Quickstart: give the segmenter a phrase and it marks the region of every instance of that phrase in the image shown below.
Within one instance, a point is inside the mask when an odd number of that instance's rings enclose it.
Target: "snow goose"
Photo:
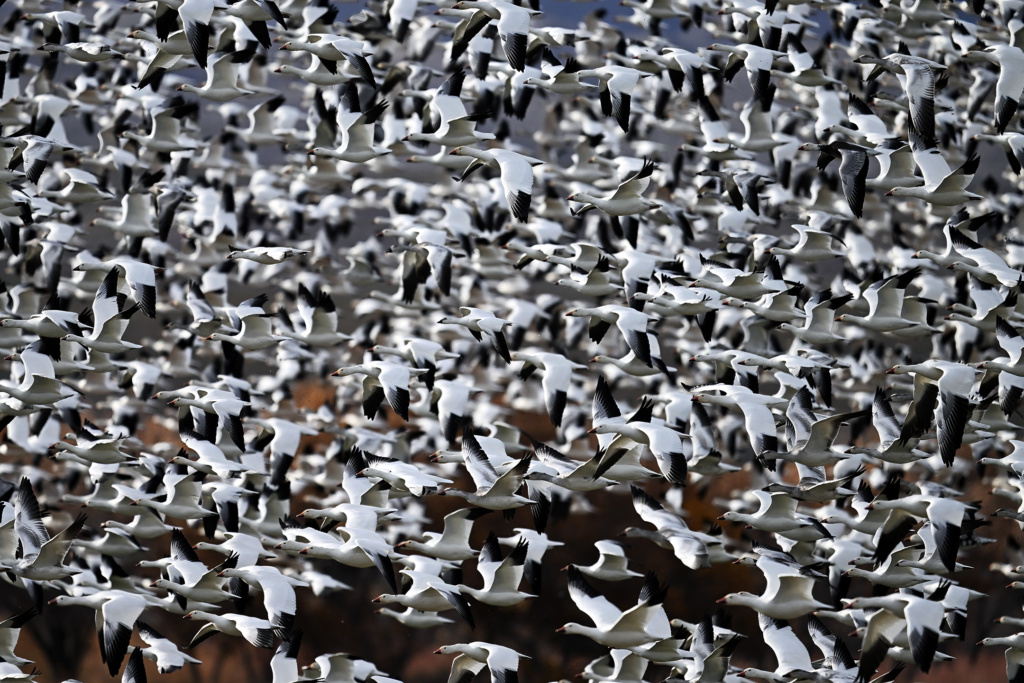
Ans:
[[[942,360],[932,360],[914,365],[897,365],[886,372],[890,374],[915,374],[915,410],[911,413],[918,416],[913,421],[909,413],[900,438],[905,443],[910,437],[922,435],[931,421],[931,410],[935,410],[936,433],[939,445],[939,451],[944,465],[951,466],[963,441],[963,433],[970,415],[971,392],[975,381],[975,369],[965,365]],[[923,411],[924,415],[917,415],[917,411]]]
[[[887,141],[893,138],[885,122],[863,101],[855,95],[850,94],[848,98],[848,113],[847,117],[852,127],[848,127],[841,125],[832,125],[825,130],[830,133],[840,133],[852,137],[859,144],[871,147],[880,147]]]
[[[650,368],[654,368],[651,350],[651,336],[647,330],[650,319],[647,315],[630,307],[612,304],[608,304],[599,307],[589,308],[582,307],[570,310],[565,315],[571,317],[590,317],[590,337],[592,341],[600,342],[609,327],[613,324],[619,329],[629,347],[640,361]]]
[[[51,27],[58,29],[66,42],[78,42],[81,26],[92,27],[85,15],[77,12],[64,10],[45,12],[29,12],[22,14],[20,18],[26,21],[37,21]]]
[[[214,475],[225,479],[253,471],[250,467],[229,459],[223,450],[212,442],[201,439],[192,434],[186,434],[182,439],[188,450],[197,454],[194,460],[181,455],[173,457],[169,463],[196,470],[204,475]],[[218,480],[206,486],[214,492],[209,496],[214,502],[225,525],[227,531],[238,532],[237,504],[242,495],[256,495],[256,493]]]
[[[283,64],[274,69],[274,73],[293,75],[311,84],[321,87],[330,87],[354,82],[354,78],[345,72],[332,71],[328,69],[320,58],[313,56],[309,67],[304,69],[288,64]]]
[[[442,433],[447,440],[450,447],[454,447],[459,429],[465,422],[471,411],[471,394],[479,393],[479,389],[464,381],[439,379],[435,381],[430,400],[430,404],[436,413],[440,424]],[[421,376],[425,378],[430,374],[429,369],[426,374]]]
[[[443,489],[440,494],[462,498],[477,506],[492,510],[510,510],[527,505],[534,505],[535,501],[517,494],[529,470],[533,453],[528,454],[499,476],[474,435],[464,431],[462,449],[467,469],[477,487],[474,493],[451,488]]]
[[[403,547],[438,559],[456,562],[474,558],[479,553],[470,546],[469,541],[474,521],[491,511],[484,508],[471,507],[458,510],[445,516],[442,532],[424,532],[424,541],[410,539],[397,544],[396,548]]]
[[[653,161],[645,159],[643,167],[620,183],[618,187],[613,194],[607,197],[599,197],[583,192],[576,192],[568,197],[567,201],[584,203],[584,206],[571,212],[577,216],[591,209],[596,208],[610,215],[617,216],[625,216],[632,215],[660,207],[658,203],[648,200],[641,196],[649,184],[655,165]]]
[[[855,492],[846,488],[854,479],[864,474],[865,470],[861,468],[837,478],[830,480],[826,479],[824,467],[809,467],[797,462],[797,471],[800,477],[796,485],[790,485],[779,482],[770,484],[764,489],[772,493],[779,492],[784,492],[801,501],[824,503],[855,494]]]
[[[405,421],[409,420],[410,391],[409,387],[412,377],[426,373],[425,369],[411,368],[401,365],[384,361],[371,361],[367,363],[343,367],[333,372],[330,376],[343,377],[355,374],[362,374],[366,376],[363,386],[363,403],[365,416],[370,420],[376,413],[381,401],[386,398],[393,411]]]
[[[71,444],[63,441],[55,443],[51,448],[55,451],[67,451],[90,463],[107,464],[123,463],[134,458],[122,451],[121,447],[126,439],[122,438],[98,438],[90,439],[88,433],[83,430],[79,432],[76,444]]]
[[[959,539],[953,539],[950,533],[950,528],[959,530],[963,517],[963,511],[953,506],[948,506],[947,510],[951,513],[938,527],[929,520],[918,529],[917,534],[923,544],[923,550],[919,552],[916,559],[901,559],[896,562],[898,566],[915,568],[932,575],[940,575],[971,568],[956,562],[957,550],[954,546],[959,546]],[[939,538],[936,532],[937,528],[941,529],[944,548],[938,545]],[[939,510],[933,515],[939,518]]]
[[[598,68],[585,70],[578,72],[579,78],[597,78],[599,82],[599,95],[603,116],[608,117],[613,117],[624,132],[629,133],[632,94],[641,79],[651,75],[633,68],[612,64],[607,64]]]
[[[705,276],[693,280],[689,286],[710,289],[729,297],[749,300],[758,298],[768,293],[779,292],[790,288],[781,278],[781,268],[776,258],[772,257],[764,264],[763,270],[746,272],[700,254],[700,264],[708,271]]]
[[[534,177],[532,167],[540,165],[545,161],[515,152],[499,148],[488,150],[482,150],[462,145],[450,151],[450,155],[474,157],[473,161],[460,178],[463,182],[475,168],[484,165],[499,168],[501,183],[510,213],[518,222],[528,223],[534,182]]]
[[[481,333],[487,334],[495,351],[499,354],[506,363],[511,364],[510,352],[503,331],[505,327],[512,325],[511,321],[496,316],[493,312],[473,307],[461,306],[459,309],[460,317],[453,317],[447,316],[440,319],[437,324],[446,324],[459,325],[467,328],[477,340],[481,340]]]
[[[303,635],[302,629],[289,633],[282,634],[282,640],[270,662],[270,667],[272,675],[272,683],[283,683],[301,680],[297,663],[297,658]]]
[[[350,340],[350,336],[338,331],[338,315],[335,302],[328,292],[321,290],[311,291],[300,283],[298,287],[298,311],[304,326],[299,330],[280,329],[279,334],[317,348],[327,348],[336,346],[342,342]]]
[[[461,643],[443,646],[434,651],[434,654],[457,654],[458,656],[453,660],[450,680],[464,680],[464,676],[474,668],[466,659],[481,665],[486,665],[491,674],[491,683],[517,683],[519,662],[521,658],[530,659],[525,655],[521,654],[507,647],[482,641],[475,641],[467,644]]]
[[[342,104],[336,112],[337,128],[341,137],[340,145],[334,150],[317,145],[307,152],[312,156],[327,157],[353,163],[364,163],[381,156],[392,153],[390,148],[374,146],[374,125],[388,107],[388,101],[383,99],[364,107],[360,102],[358,89],[353,82],[345,88]]]
[[[423,629],[454,623],[452,619],[440,616],[437,612],[425,612],[409,607],[401,612],[387,608],[379,608],[374,612],[394,619],[405,626],[412,628]]]
[[[67,179],[67,183],[59,190],[40,190],[38,196],[53,199],[61,203],[66,203],[78,205],[109,201],[116,197],[113,193],[103,188],[102,184],[94,174],[78,168],[64,168],[61,172],[61,176]]]
[[[561,354],[538,351],[527,352],[518,351],[509,353],[512,361],[523,361],[524,365],[520,373],[520,377],[526,377],[539,367],[544,371],[542,386],[545,404],[552,422],[556,427],[560,427],[572,378],[572,371],[586,370],[587,366],[574,363]]]
[[[466,73],[460,69],[441,85],[431,99],[430,106],[437,116],[438,124],[433,133],[411,133],[402,139],[415,142],[426,142],[452,148],[464,145],[471,145],[481,141],[495,139],[493,134],[476,132],[475,124],[484,119],[479,115],[469,115],[460,96],[463,81]]]
[[[89,225],[97,226],[132,237],[147,237],[159,235],[154,214],[155,200],[148,192],[138,191],[130,191],[123,196],[118,220],[112,220],[103,216],[94,219]],[[100,214],[107,214],[104,210]]]
[[[530,30],[531,17],[539,11],[519,6],[503,0],[462,0],[454,5],[452,9],[474,9],[478,11],[470,21],[470,27],[459,42],[466,42],[474,34],[480,31],[488,21],[497,19],[497,29],[508,64],[516,71],[524,72],[526,66],[527,46]]]
[[[583,462],[571,459],[547,445],[533,440],[534,451],[539,461],[549,468],[555,470],[556,474],[538,470],[528,474],[526,479],[531,480],[545,481],[570,491],[586,492],[603,489],[615,483],[612,479],[596,475],[599,464],[599,458],[595,457]]]
[[[1003,258],[993,250],[985,248],[977,242],[971,239],[957,229],[953,228],[949,232],[950,240],[952,245],[963,258],[954,258],[946,267],[953,270],[968,272],[983,282],[992,285],[1011,287],[1018,285],[1024,277],[1024,272],[1010,267]]]
[[[816,346],[841,341],[846,338],[833,333],[833,325],[835,320],[834,311],[852,300],[853,295],[833,296],[831,290],[825,289],[814,296],[804,305],[805,319],[804,327],[797,327],[789,323],[779,324],[778,329],[787,331],[803,341]]]
[[[179,597],[178,603],[184,608],[187,600],[213,605],[239,596],[225,589],[227,582],[218,576],[219,571],[237,562],[237,556],[231,556],[221,565],[212,570],[200,561],[194,550],[189,544],[180,530],[173,529],[170,546],[170,557],[162,571],[166,578],[162,577],[153,582],[149,587],[162,588]]]
[[[296,600],[294,587],[309,587],[306,582],[283,574],[278,568],[264,565],[254,566],[227,568],[218,573],[219,577],[238,578],[262,592],[264,597],[264,605],[270,621],[274,626],[286,632],[292,632],[295,620]]]
[[[595,86],[580,81],[580,73],[582,66],[571,56],[563,65],[553,56],[549,50],[545,50],[543,57],[544,59],[543,72],[541,76],[532,76],[524,80],[524,85],[538,87],[561,95],[578,95],[594,88]]]
[[[1000,43],[988,46],[981,50],[970,50],[966,56],[986,60],[996,65],[999,69],[999,75],[996,85],[996,97],[994,107],[994,124],[998,133],[1002,136],[1018,108],[1018,103],[1024,90],[1024,53],[1019,46]]]
[[[27,622],[38,614],[37,608],[31,607],[0,622],[0,660],[18,666],[22,666],[33,662],[15,654],[14,650],[17,645],[21,629]]]
[[[790,403],[790,409],[786,410],[786,430],[787,453],[765,454],[765,460],[786,460],[810,467],[822,467],[833,464],[849,456],[830,450],[843,424],[868,415],[868,411],[858,411],[851,413],[843,413],[820,419],[811,411],[811,391],[803,386],[794,396]]]
[[[84,570],[64,564],[64,560],[73,543],[83,529],[86,515],[81,512],[69,526],[51,538],[42,521],[38,501],[28,479],[23,477],[14,496],[14,530],[22,549],[20,559],[0,557],[0,566],[17,576],[29,581],[43,581],[60,580]]]
[[[169,108],[152,114],[150,131],[148,135],[142,135],[131,130],[123,132],[122,137],[134,141],[145,149],[160,153],[167,153],[191,150],[198,148],[198,142],[187,137],[181,127],[181,119],[185,114],[184,108]]]
[[[156,309],[156,274],[165,270],[127,257],[120,256],[104,261],[84,262],[75,267],[75,271],[98,271],[105,272],[112,271],[116,273],[119,281],[123,277],[133,298],[147,317],[154,318]]]
[[[999,402],[1000,408],[1006,416],[1011,415],[1016,408],[1024,391],[1024,367],[1021,363],[1022,353],[1024,353],[1024,343],[1019,332],[1003,318],[995,315],[996,324],[995,329],[997,342],[1007,355],[1005,360],[1000,358],[979,363],[975,366],[988,372],[995,371],[999,373]]]
[[[1001,468],[1013,473],[1018,477],[1024,475],[1024,442],[1016,439],[1009,439],[1008,444],[1013,447],[1011,452],[1001,457],[983,457],[978,460],[978,465],[993,465]]]
[[[634,508],[643,520],[655,526],[658,532],[668,542],[677,558],[687,567],[694,570],[710,567],[708,551],[704,541],[707,536],[690,530],[682,519],[668,510],[640,488],[630,485],[631,493]]]
[[[680,435],[671,428],[650,422],[632,420],[628,422],[617,422],[607,421],[596,425],[588,432],[595,434],[618,434],[619,436],[608,445],[595,473],[597,477],[603,476],[617,461],[617,457],[625,454],[632,450],[629,442],[646,445],[654,456],[659,468],[666,480],[671,483],[685,486],[687,478],[687,463]]]
[[[924,179],[915,174],[916,167],[910,146],[897,139],[890,139],[883,142],[875,148],[875,158],[879,165],[879,174],[875,177],[867,180],[865,186],[886,192],[896,187],[910,187],[924,184]]]
[[[740,410],[742,414],[750,445],[756,456],[760,457],[766,453],[779,451],[778,434],[774,417],[769,407],[776,399],[755,393],[745,387],[720,384],[701,388],[693,394],[692,402],[704,404],[721,405]],[[721,391],[722,395],[713,394],[712,391]]]
[[[775,322],[790,322],[805,318],[806,314],[797,306],[797,295],[803,290],[803,285],[796,285],[788,290],[781,292],[764,294],[761,298],[754,302],[737,299],[722,299],[721,305],[747,309],[762,317]]]
[[[904,273],[891,276],[874,283],[862,292],[862,296],[868,303],[869,311],[867,316],[861,317],[849,314],[839,315],[835,321],[850,323],[878,332],[889,332],[913,326],[914,323],[902,317],[901,312],[907,289],[911,281],[921,273],[919,266]]]
[[[434,474],[412,464],[393,458],[365,453],[364,457],[367,465],[360,473],[361,475],[383,479],[395,489],[409,492],[413,495],[419,497],[435,491],[440,484],[451,484],[451,480]]]
[[[176,645],[149,625],[141,621],[137,621],[136,624],[140,638],[147,644],[147,648],[136,648],[131,646],[127,649],[132,652],[136,649],[140,649],[142,656],[155,662],[159,673],[163,674],[172,673],[181,669],[185,663],[201,664],[201,661],[180,651]]]
[[[484,604],[502,607],[513,606],[528,598],[537,596],[520,591],[519,587],[525,570],[525,562],[529,544],[522,538],[509,555],[503,558],[496,535],[492,531],[485,541],[477,558],[477,570],[483,578],[483,586],[478,590],[462,584],[457,585],[461,592]]]
[[[77,342],[91,351],[112,354],[140,348],[140,345],[122,340],[123,335],[133,314],[140,308],[136,305],[122,309],[124,298],[117,290],[118,273],[116,268],[112,268],[104,279],[94,298],[92,306],[93,327],[88,336],[72,333],[65,334],[62,339]]]
[[[943,254],[937,254],[924,250],[919,250],[914,254],[914,258],[923,258],[931,261],[942,267],[947,267],[954,261],[961,257],[957,247],[957,242],[963,242],[963,238],[967,238],[967,233],[974,234],[983,226],[997,216],[993,211],[980,215],[970,216],[966,209],[960,209],[952,214],[944,223],[942,232],[945,239],[945,248]],[[953,235],[954,231],[959,232],[961,235]],[[964,247],[970,247],[965,242]]]
[[[128,649],[129,643],[136,621],[150,603],[145,596],[118,590],[108,590],[77,597],[66,595],[56,597],[49,603],[61,606],[77,605],[90,607],[95,610],[95,621],[101,646],[101,656],[111,676],[117,676]]]
[[[901,561],[916,558],[919,554],[917,550],[912,548],[905,548],[900,545],[878,567],[876,571],[866,570],[856,566],[844,572],[845,577],[865,578],[873,584],[893,588],[906,588],[920,585],[936,579],[935,575],[927,574],[919,569],[899,565]]]
[[[543,582],[543,556],[551,549],[564,546],[563,542],[553,540],[543,531],[539,532],[534,529],[517,527],[512,530],[516,533],[511,536],[497,539],[499,544],[515,549],[521,542],[528,543],[524,565],[524,576],[530,589],[535,591],[538,595],[542,592]]]
[[[291,258],[309,254],[308,250],[295,249],[287,247],[280,247],[260,246],[249,248],[230,246],[230,251],[226,258],[231,259],[241,259],[248,260],[265,265],[274,265],[282,263]]]
[[[332,73],[337,73],[337,62],[343,60],[348,61],[367,84],[376,87],[377,85],[372,69],[366,58],[373,53],[367,50],[363,42],[335,34],[310,34],[303,40],[291,40],[282,45],[282,49],[287,50],[308,52],[318,57],[326,69]]]
[[[329,507],[318,507],[308,508],[295,517],[299,519],[322,519],[334,521],[350,528],[358,528],[372,530],[377,530],[382,521],[398,518],[392,510],[359,504],[345,502]]]
[[[671,636],[671,629],[662,604],[667,590],[660,586],[654,573],[648,573],[636,605],[625,611],[621,611],[589,584],[577,568],[571,565],[567,570],[570,596],[577,607],[589,617],[595,625],[588,627],[571,621],[556,631],[571,634],[584,635],[604,647],[628,649],[647,646],[654,642]]]
[[[718,71],[718,69],[708,62],[704,54],[697,53],[675,46],[663,46],[659,55],[644,55],[648,58],[668,68],[668,73],[674,89],[678,92],[682,89],[683,76],[690,85],[691,90],[695,97],[700,97],[704,96],[703,70]]]
[[[748,44],[730,45],[719,43],[714,43],[705,48],[709,52],[726,52],[741,60],[746,70],[754,98],[766,106],[770,105],[773,92],[771,88],[771,72],[775,60],[786,57],[785,53],[767,49],[759,45]]]
[[[885,196],[910,197],[920,199],[938,206],[957,206],[969,200],[981,200],[983,196],[966,191],[979,167],[980,159],[976,156],[970,156],[957,170],[952,170],[934,143],[929,144],[912,129],[910,133],[911,151],[924,179],[924,185],[915,187],[895,187],[887,192]]]
[[[630,681],[643,680],[650,661],[628,649],[613,649],[606,654],[590,662],[578,676],[592,682],[597,682],[601,681],[611,683]]]
[[[629,560],[621,543],[608,540],[601,540],[593,543],[599,554],[598,559],[592,564],[587,566],[571,564],[562,569],[567,571],[569,566],[574,567],[586,577],[604,581],[621,581],[643,576],[643,574],[629,569],[628,564]]]
[[[1009,647],[1004,651],[1005,663],[1005,670],[1008,681],[1014,681],[1019,680],[1020,676],[1024,675],[1024,651],[1018,649],[1014,647]]]
[[[209,49],[209,41],[214,8],[214,2],[210,0],[184,0],[180,2],[169,3],[176,11],[163,10],[164,20],[157,22],[157,33],[161,40],[167,40],[170,33],[166,26],[176,27],[175,20],[180,17],[182,27],[193,55],[200,67],[205,70],[207,66],[207,53]],[[162,13],[158,10],[158,16]]]
[[[421,571],[404,569],[399,572],[410,579],[412,583],[403,594],[383,594],[373,599],[374,604],[399,604],[425,612],[440,612],[453,609],[470,625],[471,629],[475,628],[475,622],[468,603],[461,593],[459,587],[446,582],[436,575]]]
[[[205,622],[189,643],[189,649],[219,632],[232,636],[241,637],[254,646],[260,648],[273,649],[275,628],[268,620],[233,613],[215,614],[199,610],[193,610],[184,616],[185,619],[196,620]]]
[[[207,83],[201,88],[188,83],[178,86],[178,90],[192,93],[209,100],[217,102],[228,102],[246,95],[255,94],[253,90],[243,88],[238,85],[239,79],[238,68],[232,55],[226,55],[214,61],[211,67],[212,73]]]
[[[373,530],[341,527],[336,530],[342,537],[309,529],[294,530],[290,533],[286,532],[298,546],[300,555],[321,559],[330,559],[345,565],[357,568],[375,567],[385,579],[392,590],[398,591],[393,568],[388,558],[392,553],[392,548],[382,536]]]
[[[77,42],[63,44],[45,43],[37,49],[44,51],[63,53],[73,60],[84,63],[94,63],[122,57],[121,53],[114,50],[111,46],[92,42]]]
[[[200,506],[201,487],[196,478],[196,473],[181,474],[169,467],[161,480],[166,496],[158,496],[154,493],[114,483],[114,489],[137,505],[148,507],[161,514],[179,519],[198,519],[217,514]]]
[[[928,494],[919,494],[898,499],[873,501],[872,507],[876,509],[889,510],[890,514],[876,536],[876,546],[875,557],[876,561],[882,561],[886,555],[903,537],[908,529],[912,528],[918,518],[926,517],[931,525],[933,540],[938,558],[947,571],[956,571],[956,559],[960,545],[959,538],[965,515],[972,506],[950,498],[943,498]],[[903,567],[913,567],[916,561],[905,564],[897,564]]]
[[[944,612],[939,591],[944,595],[945,587],[934,592],[927,598],[909,593],[897,593],[882,597],[856,598],[845,603],[848,608],[878,609],[868,619],[868,625],[864,635],[859,676],[863,681],[871,677],[900,633],[905,627],[913,656],[913,660],[924,672],[928,671],[936,653]]]
[[[276,553],[266,550],[258,539],[246,533],[234,533],[228,532],[223,534],[226,540],[218,544],[203,541],[192,546],[197,550],[209,550],[227,556],[234,555],[238,557],[236,566],[244,567],[254,565],[260,558],[271,559],[277,557]]]
[[[203,338],[208,341],[218,341],[237,346],[246,351],[254,351],[273,347],[289,338],[272,332],[271,315],[261,310],[251,312],[247,312],[238,318],[238,328],[230,329],[230,333],[218,331]]]
[[[799,146],[801,150],[819,151],[818,168],[823,171],[833,157],[841,159],[839,172],[845,198],[853,215],[858,218],[862,218],[867,182],[867,174],[869,167],[868,156],[878,156],[880,152],[842,140],[838,140],[822,145],[809,143]]]
[[[217,390],[200,390],[193,392],[195,396],[176,396],[167,404],[175,407],[186,406],[196,409],[210,416],[216,416],[217,420],[216,426],[225,431],[237,448],[244,451],[243,428],[241,418],[242,414],[251,409],[251,402],[239,399],[235,394],[229,391]],[[186,442],[186,447],[193,448],[192,444]],[[204,418],[202,413],[192,413]],[[194,437],[191,441],[197,441]]]
[[[9,171],[13,171],[20,164],[23,169],[24,177],[34,183],[38,183],[54,151],[59,146],[54,141],[35,135],[25,135],[11,138],[18,147],[18,151],[13,154],[9,163]]]
[[[438,342],[426,339],[411,337],[407,337],[396,347],[378,344],[370,348],[369,352],[387,355],[394,355],[404,359],[416,368],[424,368],[428,371],[419,377],[429,389],[433,389],[437,366],[444,360],[455,360],[463,356],[448,351]]]
[[[818,230],[805,225],[795,225],[790,226],[799,233],[799,241],[791,248],[776,247],[770,248],[765,252],[777,256],[787,256],[802,261],[816,262],[846,255],[846,250],[835,248],[836,243],[844,247],[846,246],[842,240],[823,230]]]
[[[764,642],[769,646],[775,655],[777,666],[772,675],[782,680],[789,680],[789,676],[796,677],[813,676],[816,672],[806,647],[788,624],[783,621],[758,613],[758,621]],[[755,677],[749,669],[744,671],[744,677]],[[831,650],[827,656],[831,656]]]
[[[862,55],[853,61],[859,64],[873,64],[877,66],[867,80],[871,80],[878,73],[884,70],[896,74],[906,93],[912,127],[921,135],[925,142],[934,145],[935,139],[935,118],[934,109],[935,87],[935,70],[947,70],[944,65],[927,59],[897,52],[880,58],[867,55]]]
[[[785,620],[798,618],[818,609],[825,609],[829,606],[813,598],[814,577],[802,575],[782,564],[759,562],[758,566],[763,569],[768,580],[765,591],[760,597],[747,592],[730,593],[717,601],[729,605],[750,607],[762,615],[775,619]]]
[[[751,514],[728,510],[717,519],[749,524],[753,528],[782,535],[788,538],[796,536],[806,537],[810,540],[833,537],[828,530],[816,518],[798,514],[797,509],[797,500],[786,493],[773,493],[758,490],[751,492],[760,503],[758,510]],[[776,617],[786,619],[791,617]]]

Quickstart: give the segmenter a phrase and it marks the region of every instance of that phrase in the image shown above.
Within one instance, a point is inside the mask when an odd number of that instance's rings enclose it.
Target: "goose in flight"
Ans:
[[[468,42],[475,34],[480,32],[489,21],[497,19],[497,29],[506,58],[513,69],[519,72],[525,72],[528,41],[530,33],[531,17],[540,12],[503,0],[462,0],[453,5],[453,9],[473,9],[477,11],[470,20],[469,25],[459,42]]]
[[[471,156],[474,160],[458,180],[463,181],[479,166],[486,165],[499,169],[502,186],[510,213],[518,222],[528,223],[534,182],[533,167],[543,164],[542,160],[511,151],[499,148],[484,150],[466,146],[462,146],[451,150],[449,154],[459,156]]]
[[[653,161],[645,159],[641,169],[621,182],[613,194],[607,197],[599,197],[583,192],[575,192],[566,199],[571,202],[580,202],[585,205],[580,208],[570,212],[576,216],[595,208],[614,216],[628,216],[661,207],[658,203],[646,199],[641,195],[648,187],[655,165]]]

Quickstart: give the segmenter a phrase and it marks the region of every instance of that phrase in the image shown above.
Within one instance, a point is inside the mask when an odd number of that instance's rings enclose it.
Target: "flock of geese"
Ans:
[[[0,578],[10,614],[0,614],[0,681],[52,680],[29,659],[18,635],[43,614],[94,611],[100,656],[110,676],[134,683],[185,668],[201,679],[210,636],[274,652],[260,681],[384,682],[425,680],[409,663],[364,652],[303,650],[307,596],[380,606],[372,621],[347,626],[401,642],[413,628],[447,634],[435,653],[452,658],[448,683],[536,679],[541,646],[600,649],[584,670],[556,673],[594,683],[865,682],[925,676],[955,657],[999,647],[1010,683],[1024,682],[1024,625],[1019,600],[993,607],[984,594],[998,582],[1024,588],[1024,557],[1005,544],[1005,561],[989,566],[982,556],[1024,525],[1024,234],[1019,231],[1024,139],[1017,110],[1024,87],[1024,1],[622,0],[622,8],[598,7],[573,28],[555,25],[559,9],[491,0],[400,0],[349,7],[300,0],[8,0],[0,11],[0,232],[3,249],[0,343],[10,376],[0,383]],[[474,639],[476,620],[529,622],[539,605],[566,604],[579,620],[530,633],[537,650]],[[763,591],[719,594],[720,612],[685,611],[696,576],[727,564]],[[155,628],[183,618],[197,625],[190,642],[174,642]],[[756,613],[758,631],[730,628],[730,616]],[[996,610],[1003,627],[979,623],[977,604]],[[573,559],[563,573],[543,556],[553,548]],[[673,558],[671,575],[644,571],[655,558]],[[599,525],[610,532],[595,543],[580,541]],[[972,633],[1008,633],[961,645]]]

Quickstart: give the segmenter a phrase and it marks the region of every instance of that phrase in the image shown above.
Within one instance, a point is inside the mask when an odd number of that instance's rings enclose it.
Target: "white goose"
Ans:
[[[637,604],[628,610],[621,611],[589,584],[577,568],[571,565],[567,570],[570,596],[579,609],[585,613],[595,623],[592,628],[571,621],[556,630],[562,633],[584,635],[604,647],[629,649],[647,646],[654,642],[671,636],[671,628],[662,603],[666,590],[659,586],[657,578],[653,573],[647,576]]]
[[[534,181],[533,167],[543,164],[542,160],[499,148],[488,150],[482,150],[471,147],[463,146],[451,150],[449,154],[459,156],[469,156],[475,159],[463,173],[460,179],[464,181],[475,168],[481,165],[487,165],[500,169],[501,183],[510,212],[517,221],[524,223],[528,222]]]

